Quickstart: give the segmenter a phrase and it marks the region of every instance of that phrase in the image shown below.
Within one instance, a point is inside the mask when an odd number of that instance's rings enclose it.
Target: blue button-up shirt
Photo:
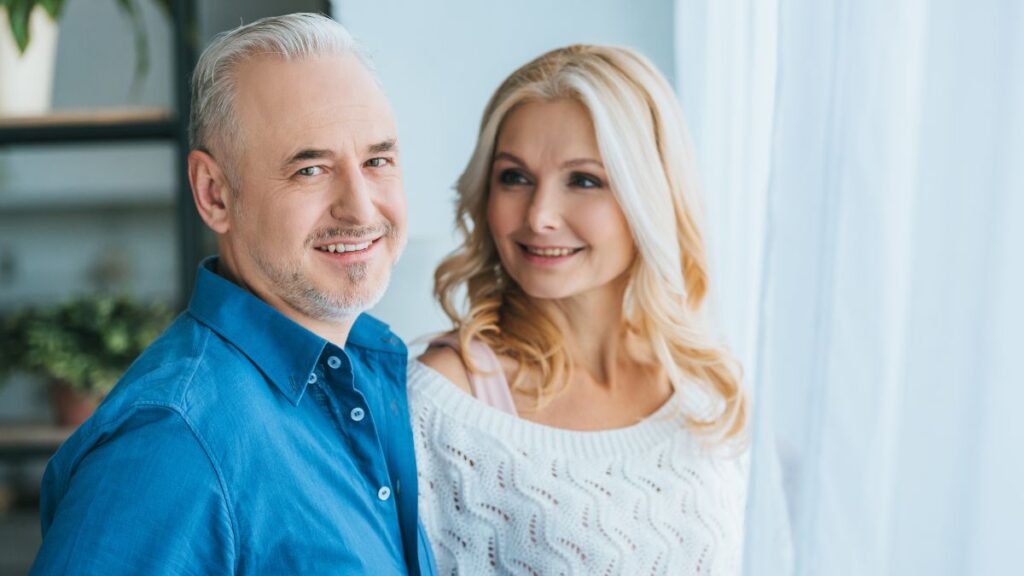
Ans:
[[[215,273],[216,258],[202,264],[189,309],[136,361],[93,416],[62,447],[48,465],[42,485],[42,544],[31,574],[155,575],[160,574],[434,574],[433,560],[417,514],[417,479],[405,387],[407,348],[382,323],[364,314],[356,321],[343,350],[306,330],[241,288]]]

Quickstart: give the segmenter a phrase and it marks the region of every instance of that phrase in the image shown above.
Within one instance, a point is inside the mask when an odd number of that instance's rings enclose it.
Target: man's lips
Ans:
[[[384,236],[379,236],[375,238],[361,239],[347,239],[335,241],[318,245],[314,247],[318,251],[335,254],[357,253],[369,250],[379,240]]]

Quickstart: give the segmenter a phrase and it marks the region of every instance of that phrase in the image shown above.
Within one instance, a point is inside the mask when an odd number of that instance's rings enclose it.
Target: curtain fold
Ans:
[[[1012,574],[1016,542],[1024,528],[1024,420],[1013,411],[1024,405],[1024,379],[1014,361],[1023,343],[1024,245],[1024,128],[1021,107],[1024,78],[1024,10],[1013,0],[958,1],[680,0],[676,3],[678,88],[692,126],[706,190],[717,312],[725,337],[742,360],[755,402],[755,434],[745,574]]]

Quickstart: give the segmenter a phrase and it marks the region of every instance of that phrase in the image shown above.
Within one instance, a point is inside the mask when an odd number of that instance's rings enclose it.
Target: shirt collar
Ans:
[[[293,404],[297,405],[305,392],[309,379],[328,342],[290,319],[254,295],[216,273],[218,257],[208,257],[200,264],[188,312],[192,316],[235,346],[253,362]],[[407,350],[399,338],[393,335],[387,325],[366,314],[361,314],[352,327],[346,345],[405,355]]]

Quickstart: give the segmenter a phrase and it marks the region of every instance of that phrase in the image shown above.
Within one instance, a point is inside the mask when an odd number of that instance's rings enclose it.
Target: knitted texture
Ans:
[[[420,514],[435,554],[439,574],[593,575],[736,574],[740,572],[748,455],[702,449],[686,429],[677,396],[645,420],[627,428],[595,432],[570,431],[539,425],[493,409],[460,390],[437,372],[419,362],[409,363],[409,398],[419,474]]]

